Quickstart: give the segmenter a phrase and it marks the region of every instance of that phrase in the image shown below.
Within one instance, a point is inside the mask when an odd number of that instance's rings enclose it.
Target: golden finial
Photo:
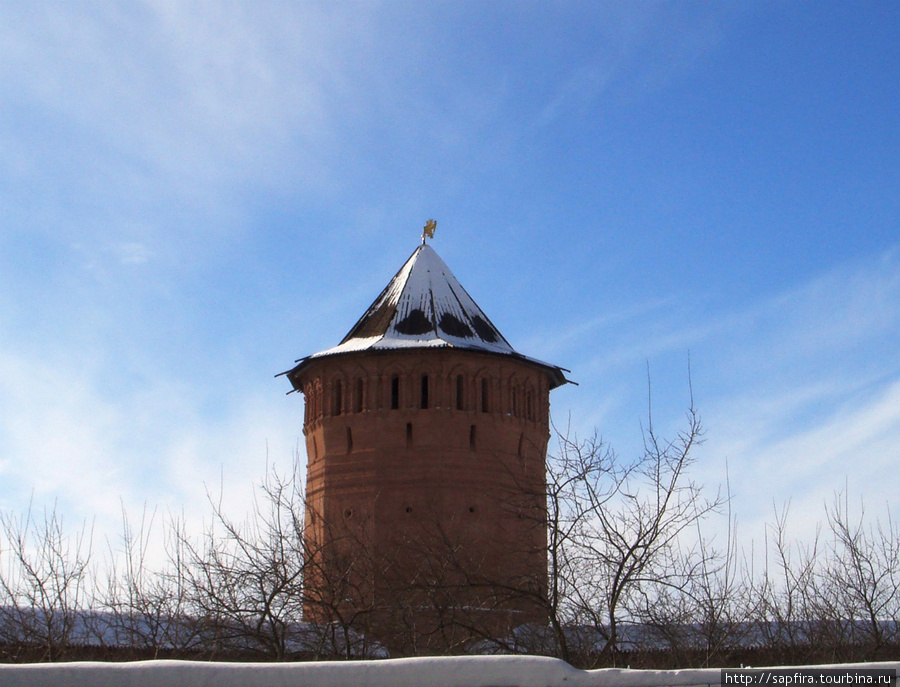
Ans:
[[[430,218],[425,225],[422,237],[423,244],[425,243],[426,237],[433,239],[436,226],[436,220]]]

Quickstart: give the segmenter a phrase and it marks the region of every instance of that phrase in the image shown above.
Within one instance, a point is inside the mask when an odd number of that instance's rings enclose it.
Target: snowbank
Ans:
[[[170,660],[127,663],[86,662],[51,664],[0,665],[0,684],[4,687],[222,687],[582,687],[682,687],[720,684],[719,669],[667,671],[604,669],[589,671],[576,670],[559,659],[528,656],[478,656],[474,657],[438,657],[340,662],[283,663],[276,664],[222,663]],[[899,669],[899,662],[816,667],[858,667]]]

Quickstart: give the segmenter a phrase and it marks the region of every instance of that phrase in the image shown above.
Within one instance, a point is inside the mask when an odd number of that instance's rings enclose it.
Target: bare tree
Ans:
[[[20,648],[33,647],[43,650],[43,660],[54,661],[64,656],[79,626],[84,627],[86,614],[91,604],[88,570],[92,554],[92,530],[86,523],[72,536],[65,531],[63,519],[54,505],[52,511],[45,511],[41,519],[35,517],[30,507],[22,517],[0,512],[0,529],[6,542],[7,564],[0,574],[0,622],[6,643]]]
[[[761,579],[755,583],[754,591],[763,602],[754,615],[758,632],[767,650],[776,652],[785,661],[833,661],[871,659],[884,655],[885,647],[895,646],[900,638],[897,621],[900,617],[900,538],[888,509],[886,522],[877,519],[872,523],[867,522],[864,506],[855,518],[851,515],[847,493],[838,492],[825,510],[829,539],[822,545],[821,525],[810,542],[795,541],[787,535],[788,505],[775,513],[775,520],[767,532],[765,565]]]
[[[303,499],[296,463],[290,475],[280,475],[275,469],[269,470],[260,488],[261,498],[254,498],[253,510],[246,520],[239,522],[232,519],[225,513],[221,495],[216,499],[210,498],[214,518],[198,545],[182,534],[180,544],[189,557],[188,565],[191,605],[205,626],[206,638],[214,646],[236,651],[258,651],[276,659],[284,659],[290,650],[292,633],[297,631],[301,621],[303,594],[302,585],[305,559],[303,544]]]
[[[337,518],[331,520],[307,502],[305,516],[319,521],[318,534],[305,538],[305,563],[303,596],[304,616],[312,625],[313,650],[317,656],[351,658],[369,655],[373,648],[370,630],[388,621],[384,609],[377,609],[374,602],[376,576],[382,579],[391,566],[386,560],[375,561],[368,517],[356,513],[352,524]]]
[[[835,494],[833,502],[826,510],[827,521],[832,535],[827,566],[823,572],[825,586],[836,594],[844,618],[848,621],[856,643],[866,647],[868,658],[873,659],[887,642],[897,640],[897,630],[895,622],[900,608],[900,539],[888,509],[886,522],[878,520],[868,526],[865,520],[865,508],[861,504],[858,518],[852,520],[847,491]]]
[[[580,516],[574,558],[574,602],[579,620],[591,624],[604,640],[602,655],[614,664],[619,650],[620,626],[633,596],[642,586],[651,584],[681,590],[688,582],[679,549],[698,522],[720,509],[724,500],[720,493],[710,500],[704,496],[700,485],[688,478],[687,471],[694,460],[693,450],[701,442],[702,430],[700,418],[691,401],[686,415],[687,427],[670,440],[662,438],[653,427],[652,410],[648,412],[648,422],[643,431],[644,449],[638,460],[628,468],[607,470],[606,475],[612,484],[598,488],[589,484],[583,491],[583,512]]]
[[[554,642],[560,658],[569,662],[573,659],[569,644],[569,634],[579,614],[573,603],[582,598],[578,588],[593,576],[591,562],[585,559],[583,537],[595,512],[604,507],[615,496],[631,469],[621,465],[615,454],[596,432],[586,440],[580,441],[568,432],[562,433],[557,430],[558,450],[547,462],[546,503],[547,550],[549,577],[546,605]],[[581,646],[576,649],[584,652],[589,648]]]
[[[740,564],[737,545],[737,530],[731,509],[730,486],[726,478],[726,526],[724,547],[717,549],[713,538],[703,531],[701,520],[695,522],[696,533],[692,545],[684,545],[675,550],[673,559],[667,564],[673,574],[661,580],[644,583],[629,600],[629,610],[632,616],[641,622],[648,641],[657,648],[665,647],[677,665],[710,665],[726,651],[740,647],[752,631],[748,620],[756,611],[761,601],[752,592],[752,572]]]
[[[761,578],[753,582],[755,594],[762,602],[753,616],[762,645],[772,651],[782,651],[795,656],[808,650],[812,641],[825,639],[825,623],[819,575],[821,556],[819,544],[821,534],[817,530],[811,541],[799,542],[789,536],[787,524],[790,503],[774,511],[774,522],[767,526],[764,548],[765,559]]]
[[[97,601],[105,612],[95,618],[95,634],[102,644],[114,643],[116,647],[147,652],[156,659],[161,651],[178,652],[200,649],[200,627],[189,606],[184,527],[182,519],[172,518],[164,529],[166,558],[161,569],[153,570],[148,559],[153,537],[159,530],[153,526],[156,514],[143,511],[139,525],[134,529],[123,504],[122,513],[123,531],[119,549],[110,544],[105,586]]]

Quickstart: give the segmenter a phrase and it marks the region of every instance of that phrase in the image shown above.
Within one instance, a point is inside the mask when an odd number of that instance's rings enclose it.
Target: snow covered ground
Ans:
[[[589,671],[578,670],[557,659],[531,656],[479,656],[474,657],[438,657],[340,662],[281,663],[277,664],[221,663],[186,661],[149,661],[129,663],[107,663],[89,662],[50,664],[0,665],[0,684],[4,687],[215,687],[555,687],[683,687],[720,684],[720,669],[698,669],[671,671],[604,669]],[[899,669],[900,662],[816,667]]]

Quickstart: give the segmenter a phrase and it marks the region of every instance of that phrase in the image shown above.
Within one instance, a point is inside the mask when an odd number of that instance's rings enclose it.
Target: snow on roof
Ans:
[[[503,353],[514,353],[513,349],[470,296],[431,246],[423,243],[414,252],[380,295],[344,338],[339,345],[315,355],[325,355],[351,350],[373,349],[378,350],[412,347],[447,346],[478,349]]]
[[[566,383],[562,368],[518,354],[466,291],[432,247],[423,242],[413,253],[378,297],[337,346],[321,351],[299,361],[301,366],[312,359],[339,354],[363,351],[381,351],[414,348],[440,348],[444,347],[476,350],[514,356],[552,370],[554,387]]]

